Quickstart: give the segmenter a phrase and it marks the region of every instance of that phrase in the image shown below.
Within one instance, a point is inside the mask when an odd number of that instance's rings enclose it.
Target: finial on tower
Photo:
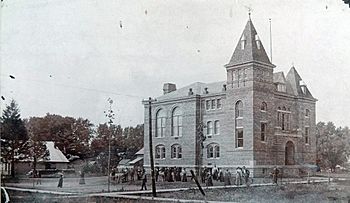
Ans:
[[[251,6],[245,6],[248,11],[249,19],[250,21],[251,19],[251,14],[252,10]]]

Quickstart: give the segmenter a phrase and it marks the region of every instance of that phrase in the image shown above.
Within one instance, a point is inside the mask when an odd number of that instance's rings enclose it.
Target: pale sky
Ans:
[[[340,0],[291,0],[232,0],[228,1],[182,0],[173,1],[165,0],[123,0],[3,0],[1,11],[0,47],[1,51],[1,95],[7,99],[1,102],[1,109],[13,98],[18,102],[23,119],[32,116],[43,116],[47,113],[87,118],[95,124],[107,122],[103,112],[108,108],[108,97],[114,100],[113,109],[117,112],[116,123],[126,126],[142,123],[144,111],[141,100],[162,95],[163,82],[173,82],[179,88],[195,82],[207,82],[224,81],[226,76],[224,65],[227,64],[248,19],[247,5],[252,8],[251,18],[266,50],[269,55],[269,18],[272,18],[273,62],[276,66],[274,72],[283,71],[287,73],[293,63],[314,97],[318,98],[316,115],[318,121],[332,121],[339,126],[350,126],[350,78],[350,8]],[[17,78],[14,80],[9,77],[10,73]]]

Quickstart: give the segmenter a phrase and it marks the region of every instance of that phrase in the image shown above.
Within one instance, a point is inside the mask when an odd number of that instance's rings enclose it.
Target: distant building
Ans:
[[[56,147],[53,141],[47,141],[45,142],[47,153],[48,151],[48,156],[44,159],[42,159],[38,160],[36,168],[39,170],[64,170],[68,169],[69,160],[66,157],[62,152],[61,150]],[[15,168],[16,172],[14,173],[19,174],[25,174],[32,170],[33,168],[33,161],[30,157],[29,159],[18,161]]]
[[[316,160],[315,113],[316,100],[312,95],[295,68],[291,67],[286,76],[283,72],[272,72],[276,66],[272,64],[256,31],[250,18],[249,19],[238,42],[231,59],[225,66],[227,77],[226,81],[211,83],[196,82],[185,87],[177,89],[175,84],[168,83],[163,86],[164,95],[158,97],[156,101],[152,102],[152,129],[155,165],[159,167],[178,167],[195,168],[216,166],[220,168],[234,168],[244,165],[252,170],[255,176],[267,173],[267,169],[277,166],[284,166],[287,173],[296,174],[300,165],[314,164]],[[144,102],[145,113],[144,118],[144,144],[145,148],[144,167],[150,167],[149,152],[148,102]]]

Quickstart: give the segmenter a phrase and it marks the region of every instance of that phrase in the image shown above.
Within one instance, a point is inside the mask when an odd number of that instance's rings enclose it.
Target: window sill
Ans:
[[[260,142],[266,144],[268,142],[266,141],[262,141]]]
[[[234,149],[242,150],[244,148],[242,147],[237,147]]]

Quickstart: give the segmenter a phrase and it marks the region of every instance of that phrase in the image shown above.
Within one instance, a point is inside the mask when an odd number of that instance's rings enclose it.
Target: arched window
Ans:
[[[171,135],[175,137],[181,137],[182,135],[182,113],[179,107],[177,107],[173,110],[172,115],[172,133]]]
[[[216,135],[220,133],[220,125],[219,120],[216,120],[214,123],[214,134]]]
[[[235,115],[236,113],[235,117],[237,118],[239,118],[243,117],[243,105],[242,101],[237,101],[235,107]]]
[[[158,159],[165,159],[165,146],[163,145],[157,145],[155,148],[155,158]]]
[[[219,145],[215,143],[210,143],[212,144],[207,145],[207,158],[219,158],[220,156],[220,149]]]
[[[264,102],[262,102],[261,107],[260,111],[261,110],[262,111],[266,111],[267,109],[267,104]]]
[[[171,158],[173,159],[177,159],[182,158],[182,149],[181,145],[177,144],[175,144],[171,146]]]
[[[308,109],[306,109],[305,113],[305,117],[309,117],[310,115],[310,110]]]
[[[212,135],[213,133],[213,122],[212,121],[208,121],[207,124],[207,135]]]
[[[156,130],[155,137],[164,137],[165,135],[165,126],[166,118],[165,111],[161,109],[161,110],[158,111],[156,115]]]

